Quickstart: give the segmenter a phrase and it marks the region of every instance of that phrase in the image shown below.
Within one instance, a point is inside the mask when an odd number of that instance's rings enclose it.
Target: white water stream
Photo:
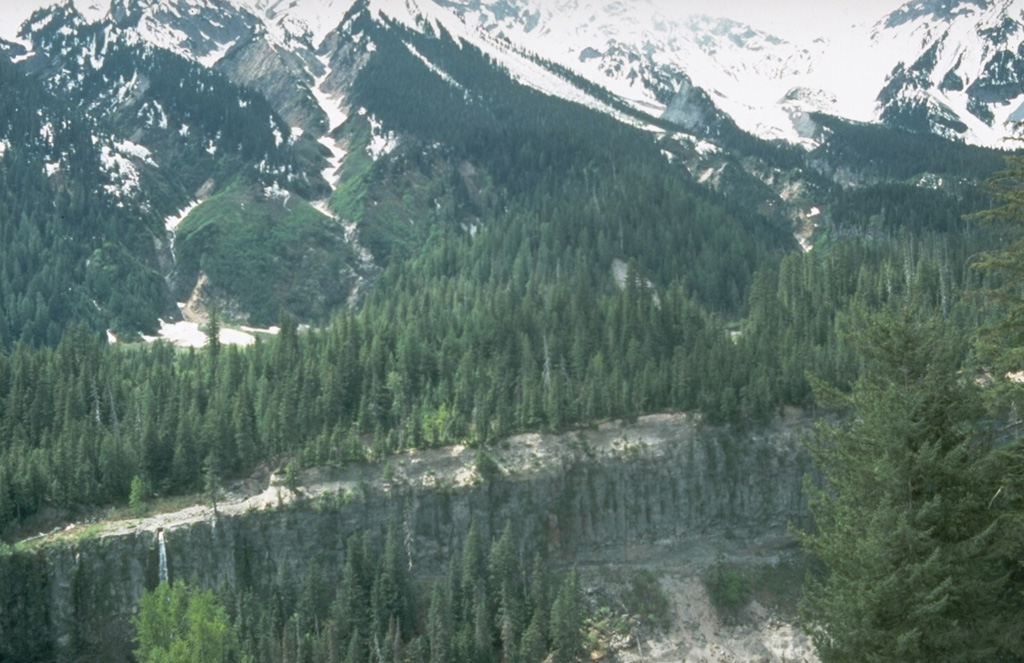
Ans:
[[[164,532],[161,528],[157,534],[159,554],[159,579],[161,584],[167,583],[169,578],[168,573],[167,554]]]

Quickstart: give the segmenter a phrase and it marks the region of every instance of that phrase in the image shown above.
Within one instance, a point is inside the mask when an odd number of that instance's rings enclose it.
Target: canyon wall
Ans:
[[[502,441],[486,452],[495,463],[480,463],[477,450],[461,448],[421,451],[396,456],[385,462],[302,473],[295,493],[271,478],[257,491],[222,502],[217,516],[206,506],[135,521],[103,524],[85,536],[58,536],[0,559],[0,661],[126,661],[132,648],[130,619],[144,590],[160,582],[159,531],[164,535],[170,580],[183,579],[209,587],[227,584],[260,584],[278,576],[299,580],[313,561],[335,578],[340,576],[348,536],[366,531],[383,539],[389,520],[401,526],[413,576],[427,577],[440,574],[474,520],[486,541],[512,520],[529,555],[540,550],[556,567],[580,560],[617,562],[633,548],[706,538],[748,541],[766,537],[785,542],[788,524],[804,525],[809,515],[801,484],[811,465],[800,441],[810,430],[808,419],[792,411],[786,419],[750,431],[704,426],[687,415],[654,415],[630,424],[616,423],[560,435],[525,434]]]

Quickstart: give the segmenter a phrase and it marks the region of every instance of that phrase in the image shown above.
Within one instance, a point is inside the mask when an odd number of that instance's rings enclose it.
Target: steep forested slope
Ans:
[[[169,300],[165,286],[155,271],[157,259],[152,243],[159,229],[155,218],[136,205],[122,203],[112,191],[119,173],[103,168],[110,154],[97,144],[86,119],[7,61],[0,59],[0,147],[0,230],[3,234],[0,286],[0,331],[5,347],[20,341],[55,344],[72,323],[84,321],[94,329],[153,330],[157,316],[167,312]]]

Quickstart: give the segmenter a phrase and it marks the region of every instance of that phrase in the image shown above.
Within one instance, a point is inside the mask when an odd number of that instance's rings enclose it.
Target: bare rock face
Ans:
[[[233,81],[259,90],[287,123],[313,135],[323,135],[329,129],[327,117],[309,90],[314,84],[313,72],[321,66],[309,48],[297,48],[290,50],[277,47],[261,34],[244,44],[239,44],[217,63],[216,68],[224,73]]]
[[[673,122],[691,131],[708,131],[709,119],[713,119],[714,107],[703,91],[695,87],[687,80],[683,80],[677,93],[670,100],[663,115],[663,119]]]
[[[458,447],[404,454],[379,463],[305,473],[297,495],[271,479],[220,504],[219,515],[202,506],[145,519],[100,525],[100,533],[74,540],[46,542],[33,553],[20,553],[0,559],[0,660],[126,660],[131,649],[130,618],[143,591],[159,583],[158,531],[164,535],[170,580],[183,579],[209,587],[239,584],[259,586],[282,574],[298,578],[312,561],[340,578],[347,537],[367,530],[383,542],[387,523],[392,520],[403,527],[412,573],[427,577],[441,574],[474,520],[485,541],[513,520],[528,552],[541,551],[554,566],[572,563],[615,563],[641,549],[684,550],[690,543],[723,539],[742,541],[786,540],[787,523],[804,524],[809,514],[801,486],[810,463],[798,440],[809,431],[807,419],[793,417],[754,432],[708,427],[685,415],[656,415],[631,424],[610,424],[562,435],[528,434],[507,439],[490,451],[498,468],[482,478],[477,469],[476,450]]]

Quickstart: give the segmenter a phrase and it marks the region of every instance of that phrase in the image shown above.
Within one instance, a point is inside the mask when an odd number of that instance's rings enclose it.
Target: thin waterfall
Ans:
[[[168,569],[166,547],[163,529],[159,529],[157,535],[158,539],[159,559],[159,579],[161,584],[168,582]]]

